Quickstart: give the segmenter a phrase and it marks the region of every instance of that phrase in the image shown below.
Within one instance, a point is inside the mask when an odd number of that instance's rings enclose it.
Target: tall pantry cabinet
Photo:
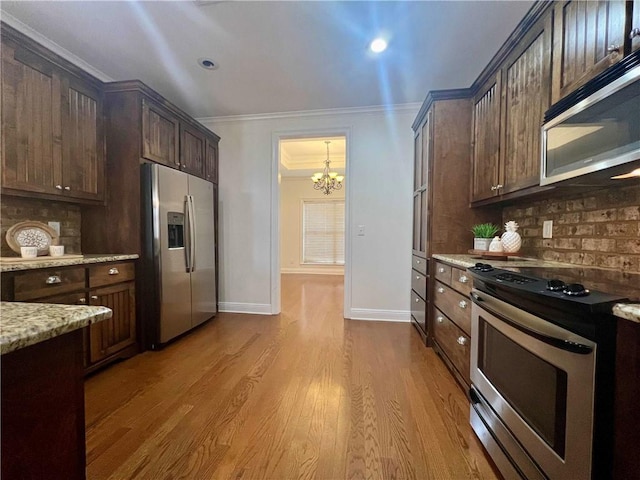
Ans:
[[[431,91],[422,106],[412,126],[414,133],[413,233],[411,284],[411,320],[425,343],[431,343],[430,308],[433,289],[431,255],[438,253],[466,253],[472,246],[472,236],[470,229],[474,223],[497,221],[496,210],[470,209],[469,204],[471,118],[472,114],[471,94],[468,89]]]

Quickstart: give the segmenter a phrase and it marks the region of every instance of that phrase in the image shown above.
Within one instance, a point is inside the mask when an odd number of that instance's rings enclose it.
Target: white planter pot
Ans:
[[[475,250],[484,251],[488,251],[489,249],[490,244],[492,240],[491,238],[474,238],[474,248]]]

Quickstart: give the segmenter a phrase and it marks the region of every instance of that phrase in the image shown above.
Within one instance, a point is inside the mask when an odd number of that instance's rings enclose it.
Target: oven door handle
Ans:
[[[533,315],[507,303],[490,296],[485,297],[480,295],[475,289],[471,293],[471,298],[478,306],[482,303],[481,309],[485,309],[499,317],[500,320],[525,333],[545,343],[555,347],[569,352],[583,355],[587,355],[593,352],[595,346],[584,344],[577,340],[576,336],[564,334],[565,330],[547,321]]]

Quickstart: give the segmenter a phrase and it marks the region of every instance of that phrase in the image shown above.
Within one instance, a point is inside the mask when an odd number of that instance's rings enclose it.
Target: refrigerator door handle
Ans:
[[[192,244],[191,213],[190,202],[189,195],[186,195],[184,203],[185,223],[185,250],[184,248],[185,256],[185,260],[186,272],[189,273],[192,271],[191,258],[192,260]]]
[[[194,272],[196,268],[196,232],[197,226],[196,222],[195,207],[194,197],[192,195],[188,195],[190,208],[189,219],[190,239],[189,237],[190,247],[190,262],[191,272]]]

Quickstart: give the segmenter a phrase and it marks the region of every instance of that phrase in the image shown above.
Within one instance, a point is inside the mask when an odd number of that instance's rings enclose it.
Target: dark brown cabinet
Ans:
[[[158,105],[143,98],[142,103],[142,157],[148,160],[175,168],[179,168],[180,164],[179,158],[179,121],[175,116]]]
[[[216,184],[218,183],[218,144],[207,139],[206,143],[205,162],[205,179]]]
[[[572,0],[568,1],[555,2],[554,9],[553,70],[552,103],[556,102],[610,66],[623,58],[625,38],[626,4],[625,0],[598,0],[590,1]]]
[[[188,125],[182,124],[180,129],[181,133],[180,154],[180,159],[181,169],[189,173],[205,179],[205,170],[204,165],[205,153],[205,137],[201,132],[193,128]]]
[[[83,72],[74,70],[63,60],[3,24],[2,33],[2,169],[2,190],[4,194],[27,195],[58,200],[100,202],[104,199],[104,141],[102,96],[99,82]]]

